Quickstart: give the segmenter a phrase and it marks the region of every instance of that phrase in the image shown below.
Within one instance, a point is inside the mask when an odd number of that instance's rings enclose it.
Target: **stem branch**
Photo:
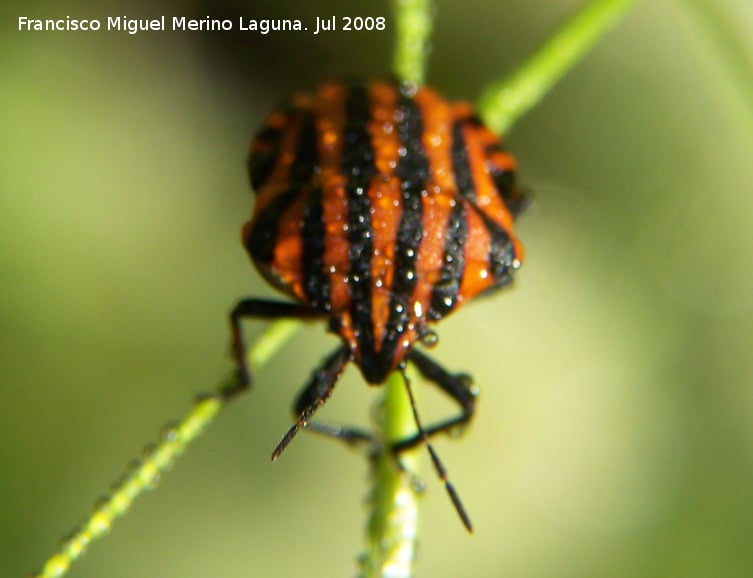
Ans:
[[[432,18],[433,6],[431,0],[392,0],[393,9],[396,19],[397,34],[393,62],[393,71],[400,80],[420,85],[425,81],[426,66],[429,50],[429,42],[432,30]]]
[[[478,103],[479,114],[489,128],[498,134],[504,134],[513,123],[537,104],[567,72],[571,70],[637,0],[595,0],[588,4],[545,43],[527,62],[524,66],[507,78],[488,87],[482,94]]]
[[[196,438],[207,428],[227,403],[227,398],[221,393],[234,385],[235,379],[234,373],[212,394],[199,396],[191,410],[180,422],[166,426],[158,443],[144,448],[141,457],[130,465],[127,472],[111,487],[109,494],[97,502],[92,513],[79,527],[75,528],[62,540],[59,548],[46,562],[41,572],[33,574],[31,578],[60,578],[68,572],[72,563],[84,555],[87,548],[91,543],[107,534],[115,520],[127,514],[134,500],[146,491],[154,488],[163,474],[170,470],[175,461]],[[260,368],[284,345],[301,324],[297,321],[284,320],[272,323],[249,350],[249,360],[252,368]]]

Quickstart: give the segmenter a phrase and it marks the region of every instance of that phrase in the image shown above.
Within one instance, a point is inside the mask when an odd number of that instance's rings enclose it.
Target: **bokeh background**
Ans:
[[[473,371],[482,390],[477,420],[461,440],[438,439],[436,445],[476,524],[476,535],[467,536],[428,465],[422,470],[428,489],[422,500],[419,577],[749,577],[753,572],[753,148],[752,109],[683,1],[644,0],[508,137],[525,181],[536,191],[536,203],[519,223],[528,258],[512,291],[472,304],[439,326],[440,346],[433,354],[449,368]],[[78,522],[164,423],[185,413],[195,393],[212,389],[228,370],[226,312],[240,295],[273,295],[247,261],[238,234],[253,205],[244,168],[249,138],[266,113],[292,90],[308,88],[329,75],[383,75],[389,71],[394,27],[386,2],[349,1],[93,2],[3,2],[0,63],[0,575],[13,578],[40,566],[62,535]],[[227,410],[172,471],[72,570],[72,577],[229,576],[354,576],[363,541],[369,469],[361,455],[319,438],[302,434],[279,462],[271,466],[267,456],[290,423],[289,403],[318,360],[336,342],[318,326],[302,331],[258,376],[258,389]],[[582,2],[438,1],[429,80],[452,98],[476,98],[485,84],[515,70]],[[387,16],[388,32],[312,33],[17,32],[18,15],[40,18],[184,17],[313,19],[335,15]],[[351,368],[322,416],[366,424],[376,395]],[[753,10],[748,0],[723,0],[714,5],[729,26],[723,34],[753,60]],[[425,420],[451,409],[428,389],[421,394]]]

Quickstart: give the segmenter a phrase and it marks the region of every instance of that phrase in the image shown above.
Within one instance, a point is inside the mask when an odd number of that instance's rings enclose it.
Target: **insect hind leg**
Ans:
[[[415,365],[422,377],[436,385],[460,406],[461,414],[430,425],[424,428],[424,432],[428,438],[442,432],[448,432],[452,429],[470,422],[475,412],[475,405],[478,392],[472,384],[472,379],[467,374],[454,374],[450,373],[433,360],[424,354],[414,349],[410,353],[407,359]],[[420,432],[392,445],[392,450],[397,453],[411,448],[423,442],[424,438]]]
[[[398,367],[402,375],[410,401],[412,412],[418,432],[417,436],[419,440],[423,442],[431,458],[432,463],[438,476],[443,483],[450,499],[466,529],[472,533],[472,524],[469,516],[466,511],[454,486],[450,481],[446,469],[432,445],[429,439],[429,434],[428,430],[424,428],[420,420],[415,398],[412,391],[411,383],[405,371],[405,364],[404,362]]]

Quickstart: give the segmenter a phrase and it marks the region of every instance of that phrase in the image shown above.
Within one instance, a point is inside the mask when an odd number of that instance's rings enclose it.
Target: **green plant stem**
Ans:
[[[130,465],[127,472],[112,486],[107,496],[98,501],[89,517],[62,540],[59,548],[46,562],[41,572],[33,574],[33,578],[59,578],[67,574],[71,564],[84,555],[90,544],[108,533],[114,522],[129,511],[134,500],[147,490],[153,489],[163,474],[171,468],[175,461],[185,450],[211,423],[228,401],[221,393],[233,387],[235,380],[233,373],[216,389],[215,393],[199,397],[187,415],[179,422],[165,427],[158,443],[144,449],[140,458]],[[260,368],[276,353],[300,326],[300,322],[292,320],[282,320],[270,325],[249,350],[249,362],[252,368]]]
[[[575,66],[596,43],[624,14],[637,0],[595,0],[588,4],[556,33],[527,61],[526,65],[504,80],[493,84],[483,92],[478,102],[479,114],[489,128],[498,134],[504,134],[515,121],[538,103],[567,72]]]
[[[416,449],[401,453],[400,462],[405,471],[401,471],[390,448],[396,442],[416,434],[416,426],[409,397],[401,373],[394,371],[385,385],[376,432],[379,443],[372,457],[372,469],[373,483],[371,499],[371,509],[367,530],[367,548],[360,560],[362,578],[411,578],[415,553],[418,523],[418,509],[414,478],[417,473],[418,462]],[[431,0],[391,0],[396,22],[396,42],[392,70],[399,80],[419,85],[424,83],[432,24],[433,4]]]
[[[431,0],[392,0],[393,10],[396,22],[396,42],[393,60],[393,71],[400,80],[413,83],[419,85],[424,83],[429,49],[429,42],[432,30],[432,20],[433,4]]]
[[[377,428],[382,432],[381,450],[373,456],[373,470],[374,482],[369,522],[367,551],[362,559],[362,578],[407,578],[411,576],[418,532],[418,514],[417,493],[414,481],[418,471],[418,447],[402,452],[399,457],[404,472],[397,467],[396,458],[390,449],[393,444],[414,435],[417,431],[410,401],[402,375],[398,372],[393,372],[385,385],[385,391]],[[415,381],[409,370],[410,381]]]

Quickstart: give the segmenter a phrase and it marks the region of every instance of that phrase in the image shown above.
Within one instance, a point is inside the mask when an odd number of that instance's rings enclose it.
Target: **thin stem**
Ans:
[[[396,43],[393,61],[393,71],[400,80],[420,85],[425,81],[426,66],[429,50],[429,42],[432,30],[432,20],[433,4],[431,0],[392,0],[393,10],[396,18]]]
[[[91,515],[78,527],[73,530],[65,537],[56,553],[47,560],[41,572],[33,574],[33,578],[59,578],[65,575],[73,562],[82,557],[91,543],[107,534],[115,521],[129,511],[134,500],[147,490],[153,489],[163,474],[170,470],[175,461],[215,418],[228,401],[222,392],[233,386],[235,376],[231,376],[216,389],[215,393],[199,397],[189,412],[180,422],[165,427],[158,443],[143,449],[141,457],[130,465],[127,472],[112,486],[108,495],[97,502]],[[300,326],[300,321],[284,320],[271,324],[249,350],[249,362],[253,368],[260,368],[276,353]]]
[[[380,416],[376,429],[381,446],[373,457],[372,473],[374,480],[371,499],[372,507],[367,530],[367,549],[361,559],[362,578],[410,578],[415,557],[418,517],[418,505],[413,475],[417,474],[418,463],[415,449],[404,452],[398,457],[404,471],[398,468],[397,459],[390,449],[394,443],[415,434],[416,426],[403,377],[399,372],[393,372],[385,385]],[[424,82],[429,41],[432,29],[432,0],[393,0],[392,4],[396,22],[397,33],[393,64],[393,71],[399,80],[419,85]]]
[[[504,134],[513,123],[538,103],[566,73],[574,67],[596,43],[624,14],[637,0],[594,0],[586,6],[567,23],[538,50],[521,69],[502,81],[493,84],[481,94],[478,104],[478,109],[481,117],[490,129],[499,134]]]
[[[418,509],[415,476],[418,472],[418,447],[401,453],[399,458],[402,469],[398,468],[397,461],[390,448],[393,444],[416,434],[416,426],[405,384],[401,372],[393,372],[385,385],[384,399],[380,414],[378,428],[382,431],[381,450],[374,457],[374,486],[371,498],[372,508],[368,526],[368,546],[362,561],[362,578],[410,578],[412,571],[412,566],[415,556],[418,519]]]

